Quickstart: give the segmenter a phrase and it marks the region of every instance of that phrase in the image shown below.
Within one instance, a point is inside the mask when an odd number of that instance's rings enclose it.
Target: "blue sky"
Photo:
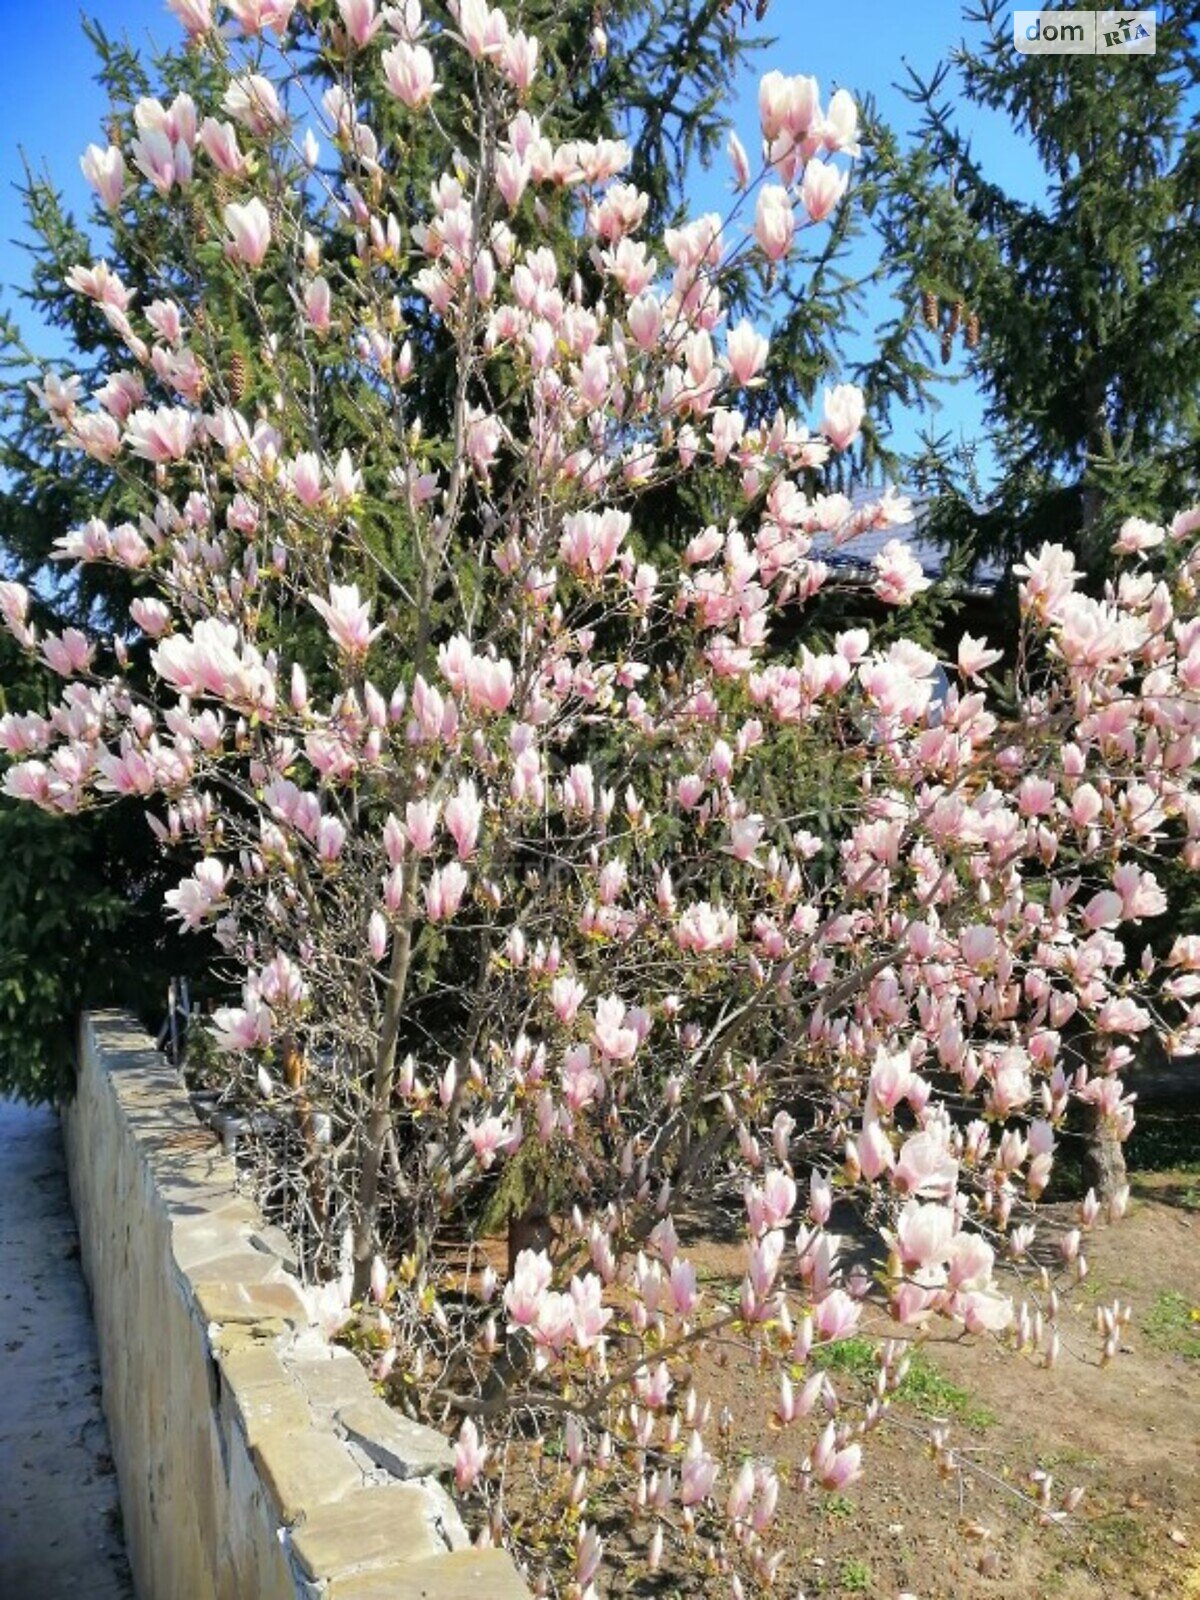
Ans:
[[[21,149],[36,167],[47,169],[81,215],[89,195],[79,170],[79,156],[91,140],[101,140],[104,101],[92,78],[94,57],[80,26],[77,0],[0,0],[0,20],[5,46],[0,59],[0,217],[0,305],[17,311],[35,348],[51,357],[60,353],[48,336],[30,325],[13,292],[26,278],[27,260],[14,242],[23,232],[22,208],[14,187],[22,177]],[[922,0],[918,6],[897,6],[893,0],[854,0],[842,6],[813,7],[798,0],[773,0],[765,26],[779,41],[744,78],[734,116],[748,148],[756,144],[755,96],[758,74],[769,67],[817,75],[825,95],[837,86],[875,94],[886,117],[902,128],[912,121],[911,109],[893,86],[903,77],[905,60],[926,77],[964,35],[961,0]],[[160,0],[93,0],[85,8],[113,35],[127,34],[134,44],[174,41],[179,28]],[[1038,169],[1003,124],[982,122],[975,127],[976,146],[988,166],[1017,192],[1036,196],[1041,185]],[[969,438],[978,432],[980,412],[978,399],[966,385],[948,389],[937,425]],[[920,418],[894,419],[893,440],[903,448],[915,445]],[[697,200],[719,203],[709,178],[698,185]]]

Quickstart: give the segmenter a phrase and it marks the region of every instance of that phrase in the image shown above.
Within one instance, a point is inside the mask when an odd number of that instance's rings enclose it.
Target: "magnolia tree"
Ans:
[[[784,1557],[771,1538],[781,1478],[768,1460],[741,1463],[703,1391],[703,1349],[719,1340],[752,1356],[790,1468],[787,1491],[849,1484],[904,1372],[908,1341],[948,1324],[1053,1362],[1057,1277],[1082,1275],[1096,1196],[1042,1249],[1035,1215],[1072,1102],[1092,1106],[1120,1138],[1133,1120],[1120,1072],[1158,1011],[1180,1042],[1200,1036],[1200,944],[1180,940],[1160,973],[1135,931],[1164,905],[1149,859],[1164,852],[1200,863],[1195,731],[1200,722],[1199,511],[1123,529],[1121,579],[1090,596],[1069,554],[1048,545],[1019,568],[1025,639],[1010,694],[989,709],[987,642],[963,636],[948,694],[929,650],[851,628],[822,649],[780,644],[776,620],[815,601],[832,574],[813,553],[904,517],[894,493],[862,508],[819,490],[821,465],[856,438],[862,397],[835,387],[814,432],[799,417],[747,418],[768,340],[725,310],[728,274],[784,262],[799,227],[820,227],[844,190],[857,127],[850,96],[772,72],[761,84],[761,161],[732,141],[733,205],[647,240],[621,142],[553,142],[554,94],[518,15],[468,0],[425,18],[415,0],[379,13],[373,1],[170,0],[218,85],[210,104],[148,100],[82,164],[118,234],[132,198],[158,205],[185,245],[153,300],[139,304],[103,260],[78,263],[68,288],[96,302],[128,353],[94,395],[63,373],[40,385],[63,446],[107,463],[145,510],[118,527],[92,520],[61,541],[64,561],[118,563],[138,580],[127,627],[108,637],[40,631],[23,588],[0,583],[0,611],[17,641],[66,681],[59,706],[0,721],[7,793],[59,814],[133,794],[184,873],[167,906],[187,927],[213,926],[242,995],[212,1018],[212,1038],[241,1097],[295,1123],[298,1168],[324,1239],[350,1233],[348,1273],[327,1297],[343,1307],[372,1295],[378,1372],[403,1377],[410,1404],[457,1433],[457,1481],[481,1506],[480,1538],[513,1539],[539,1592],[589,1597],[608,1587],[598,1518],[622,1506],[621,1582],[664,1564],[740,1595],[771,1584]],[[702,1292],[676,1203],[719,1182],[738,1197],[746,1272],[736,1303]],[[856,1330],[873,1303],[895,1319],[870,1400],[839,1393],[818,1350]],[[241,409],[231,332],[205,294],[214,249],[239,286],[223,303],[271,381],[258,412]],[[816,834],[790,770],[803,747],[842,775],[838,826]],[[684,477],[710,490],[713,513],[673,550],[647,510]],[[445,144],[445,173],[429,193],[411,194],[393,142],[415,125]],[[894,540],[873,561],[876,600],[902,608],[927,584],[911,554]],[[506,1280],[482,1240],[504,1185],[523,1196]],[[426,362],[453,355],[441,426],[416,402]],[[1101,1309],[1099,1359],[1115,1356],[1126,1312]],[[531,1486],[523,1507],[498,1469],[524,1453]],[[882,1241],[848,1266],[838,1230]]]

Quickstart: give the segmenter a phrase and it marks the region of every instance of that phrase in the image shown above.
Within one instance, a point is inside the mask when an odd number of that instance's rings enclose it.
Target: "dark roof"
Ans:
[[[929,500],[918,494],[909,494],[913,514],[909,521],[879,529],[871,529],[839,544],[832,533],[817,533],[812,536],[811,555],[846,575],[867,572],[877,554],[892,540],[897,539],[909,546],[926,576],[936,581],[945,575],[948,553],[948,546],[922,532],[927,517]],[[993,594],[1004,575],[1003,568],[990,559],[977,562],[966,585],[968,592],[984,595]],[[852,504],[858,507],[880,499],[885,491],[879,486],[858,486],[848,494]]]

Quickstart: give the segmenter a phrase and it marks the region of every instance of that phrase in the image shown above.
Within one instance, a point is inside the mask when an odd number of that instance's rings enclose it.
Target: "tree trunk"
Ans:
[[[1116,1136],[1096,1107],[1086,1106],[1085,1111],[1084,1136],[1084,1180],[1102,1202],[1109,1202],[1126,1183],[1127,1172],[1122,1143]]]
[[[523,1211],[510,1213],[508,1225],[508,1277],[513,1276],[519,1254],[524,1250],[550,1250],[554,1237],[553,1224],[544,1199],[538,1198],[531,1201]]]
[[[307,1075],[307,1063],[293,1033],[288,1032],[281,1041],[281,1060],[285,1081],[293,1097],[297,1125],[305,1146],[304,1175],[310,1209],[317,1234],[315,1266],[319,1274],[332,1260],[332,1242],[328,1236],[328,1198],[323,1168],[324,1160],[316,1135],[316,1126],[311,1102],[304,1088]]]
[[[380,1179],[392,1129],[392,1107],[396,1074],[396,1053],[411,955],[413,910],[418,870],[410,859],[406,872],[400,926],[395,936],[379,1038],[372,1077],[370,1107],[364,1130],[363,1157],[357,1190],[353,1228],[353,1300],[364,1301],[369,1291],[372,1260],[379,1246]]]

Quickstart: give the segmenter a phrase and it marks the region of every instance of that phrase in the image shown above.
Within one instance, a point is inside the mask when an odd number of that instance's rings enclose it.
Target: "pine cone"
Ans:
[[[921,300],[922,314],[925,325],[930,331],[937,331],[939,323],[939,304],[937,295],[931,289],[922,292]]]
[[[961,325],[964,309],[964,301],[959,297],[951,304],[949,315],[949,331],[952,335],[956,333]]]
[[[230,397],[234,404],[239,404],[244,398],[247,391],[249,379],[249,370],[247,360],[241,352],[236,351],[230,356],[226,376]]]
[[[967,348],[973,350],[979,346],[981,335],[981,326],[979,316],[977,312],[972,311],[969,316],[966,327],[964,341]]]
[[[942,331],[940,347],[941,362],[944,365],[949,363],[953,349],[953,334],[947,329]]]

